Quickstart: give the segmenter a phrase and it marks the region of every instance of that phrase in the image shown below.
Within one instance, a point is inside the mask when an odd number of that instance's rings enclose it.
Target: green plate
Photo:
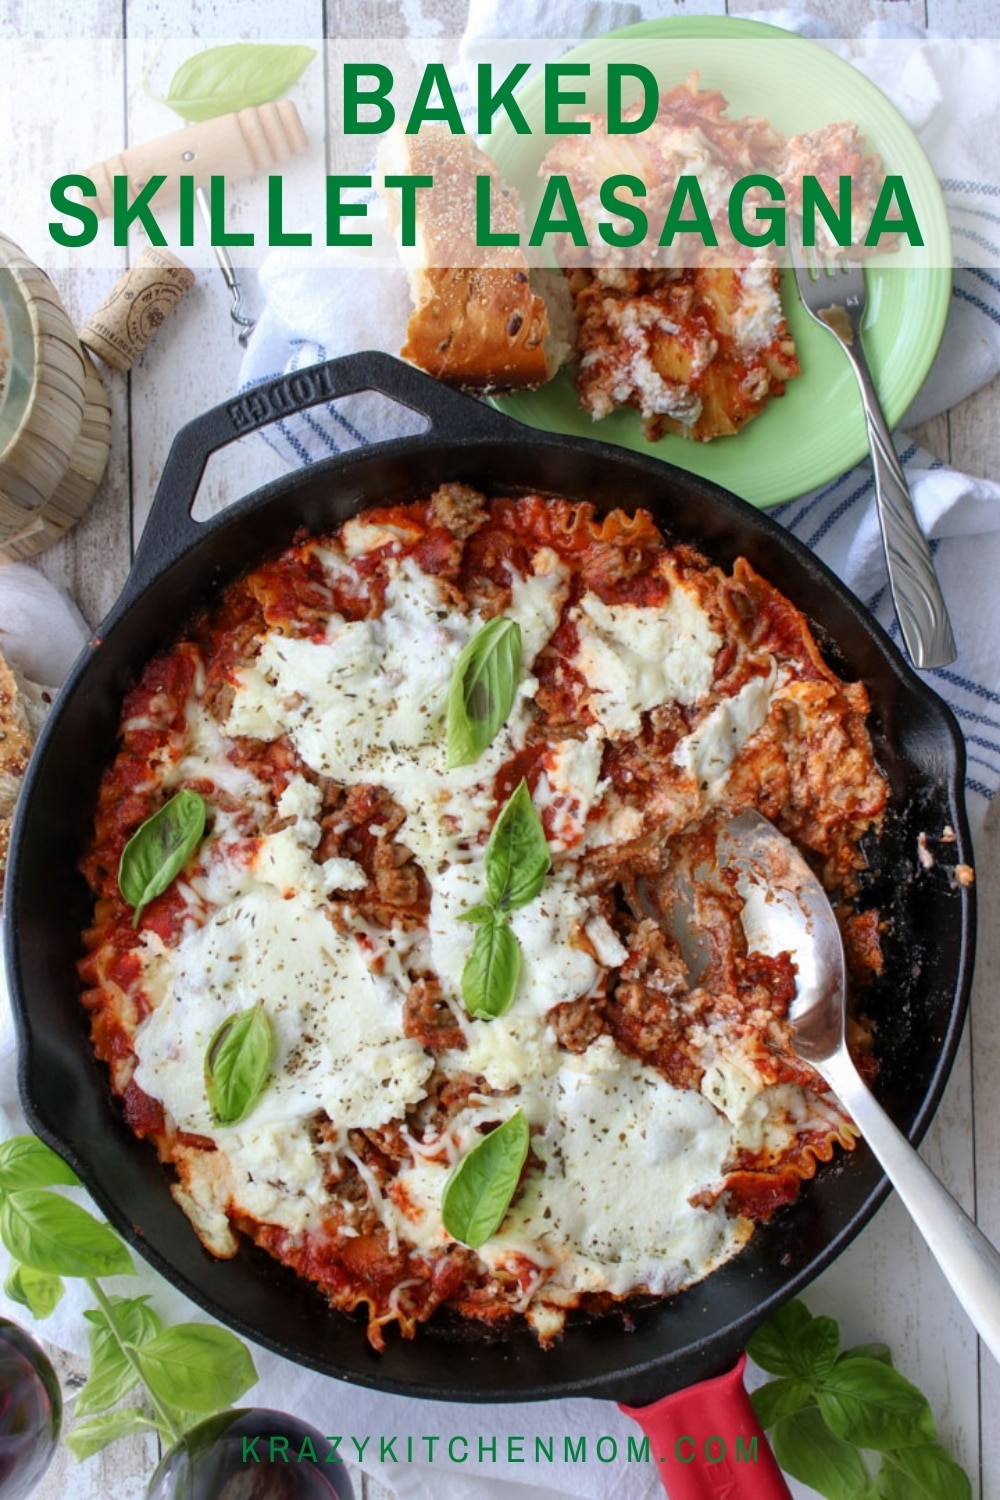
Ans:
[[[846,118],[856,123],[889,172],[902,174],[926,243],[922,250],[906,243],[883,264],[869,266],[865,347],[888,422],[893,426],[910,405],[927,375],[942,335],[950,299],[951,251],[946,211],[935,175],[915,136],[890,101],[853,66],[810,41],[761,23],[726,17],[685,16],[641,23],[583,44],[566,55],[569,61],[591,63],[596,86],[607,62],[641,62],[652,68],[664,88],[680,83],[690,71],[698,71],[702,88],[719,88],[729,100],[731,115],[762,114],[787,136]],[[549,430],[604,439],[663,459],[720,483],[762,509],[790,500],[846,472],[869,452],[859,394],[849,363],[832,336],[810,320],[801,307],[790,272],[785,271],[781,294],[803,372],[741,433],[702,444],[671,435],[648,443],[637,412],[622,409],[597,423],[579,407],[571,376],[564,373],[539,390],[498,398],[495,405],[526,423]],[[536,172],[548,146],[544,135],[517,136],[506,120],[483,144],[508,180],[517,186],[530,218],[541,196]],[[517,95],[530,121],[540,118],[544,83],[540,74]],[[669,49],[637,46],[636,42],[669,41]],[[601,108],[595,87],[592,107]]]

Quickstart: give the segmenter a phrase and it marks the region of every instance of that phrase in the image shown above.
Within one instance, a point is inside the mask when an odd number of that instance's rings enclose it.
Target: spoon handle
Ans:
[[[1000,1363],[1000,1254],[956,1202],[879,1105],[858,1074],[845,1048],[816,1066],[843,1103],[905,1205],[965,1311],[996,1360]]]

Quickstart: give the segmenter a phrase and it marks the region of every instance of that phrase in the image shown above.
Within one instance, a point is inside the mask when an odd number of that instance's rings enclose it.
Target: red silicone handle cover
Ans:
[[[790,1492],[756,1418],[743,1382],[745,1354],[732,1371],[665,1397],[654,1404],[636,1408],[623,1405],[619,1408],[638,1423],[649,1438],[651,1460],[657,1464],[670,1500],[791,1500]]]

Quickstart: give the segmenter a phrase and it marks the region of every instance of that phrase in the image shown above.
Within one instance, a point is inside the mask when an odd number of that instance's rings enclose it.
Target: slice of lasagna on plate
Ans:
[[[801,371],[780,299],[781,245],[742,245],[730,230],[729,204],[734,185],[750,174],[766,174],[783,183],[788,212],[801,213],[801,174],[812,173],[836,203],[839,175],[847,173],[855,184],[854,226],[866,223],[877,195],[882,167],[876,155],[862,151],[857,126],[843,122],[787,140],[762,117],[728,118],[726,98],[716,90],[700,90],[696,74],[662,95],[656,121],[640,134],[610,134],[605,114],[580,115],[591,124],[588,135],[569,134],[546,153],[540,175],[566,178],[588,237],[585,249],[562,237],[557,252],[568,277],[579,328],[577,385],[582,406],[597,420],[624,406],[639,410],[648,439],[674,434],[700,441],[739,432]],[[608,217],[601,193],[609,178],[623,174],[639,181],[647,188],[641,204],[650,225],[645,241],[630,251],[608,244],[598,227]],[[711,245],[693,233],[674,233],[664,245],[654,243],[683,180],[696,179],[718,243]],[[744,222],[758,235],[766,226],[755,221],[755,208],[770,201],[765,187],[752,187],[744,196]],[[626,234],[630,223],[624,216],[610,228]],[[690,208],[683,209],[685,223],[695,222]]]

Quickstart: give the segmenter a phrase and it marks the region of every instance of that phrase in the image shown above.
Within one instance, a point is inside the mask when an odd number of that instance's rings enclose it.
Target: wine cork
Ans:
[[[169,315],[194,284],[195,275],[180,259],[159,248],[147,246],[79,333],[80,341],[107,364],[125,374]]]

